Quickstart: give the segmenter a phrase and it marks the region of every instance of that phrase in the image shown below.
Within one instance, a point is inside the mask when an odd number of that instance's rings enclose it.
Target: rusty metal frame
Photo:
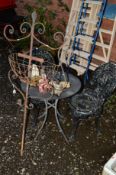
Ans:
[[[5,38],[9,41],[13,41],[14,42],[19,41],[23,39],[29,38],[30,36],[30,46],[29,55],[24,54],[20,53],[18,53],[18,57],[19,55],[21,59],[25,58],[29,60],[28,67],[28,78],[30,73],[31,68],[32,60],[35,60],[34,59],[39,62],[43,62],[43,59],[38,59],[40,58],[34,57],[32,56],[33,44],[33,43],[35,39],[38,43],[43,45],[47,47],[52,50],[59,50],[59,52],[58,53],[60,52],[60,48],[62,48],[62,44],[60,47],[54,48],[44,43],[38,39],[35,35],[34,31],[35,27],[38,23],[36,23],[37,15],[35,11],[32,14],[32,24],[31,24],[27,22],[22,23],[20,27],[20,31],[21,33],[27,35],[20,38],[15,39],[7,37],[7,29],[11,35],[12,34],[14,33],[14,29],[12,25],[6,25],[4,29],[4,34]],[[27,81],[26,86],[26,93],[25,95],[20,91],[24,99],[24,111],[23,124],[21,140],[21,144],[20,155],[23,156],[25,140],[26,125],[27,117],[28,100],[29,86],[30,86],[29,81]],[[54,40],[56,41],[58,40],[58,36],[61,35],[64,40],[64,36],[63,33],[59,32],[56,32],[54,35]],[[45,28],[43,24],[41,23],[38,24],[41,25],[41,29],[37,31],[40,33],[38,34],[44,34],[45,30]],[[24,25],[28,25],[29,29],[30,27],[30,31],[29,33],[25,33],[27,32],[25,27],[24,26]],[[61,66],[63,72],[63,70],[62,64],[60,61],[59,65]],[[10,76],[10,73],[12,72],[9,72],[8,76]],[[19,91],[19,88],[18,90],[16,86],[15,88]],[[12,71],[15,73],[15,70]]]

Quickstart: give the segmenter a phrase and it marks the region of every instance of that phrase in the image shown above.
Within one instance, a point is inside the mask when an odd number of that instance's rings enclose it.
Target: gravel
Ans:
[[[101,126],[102,134],[98,136],[96,134],[94,122],[93,118],[82,122],[78,130],[77,138],[75,142],[67,144],[59,131],[56,125],[53,109],[49,113],[49,118],[46,124],[41,133],[38,137],[36,141],[33,140],[37,130],[37,126],[33,127],[32,122],[32,115],[28,120],[24,151],[23,157],[20,156],[21,131],[22,127],[23,112],[17,104],[18,94],[14,96],[12,92],[12,87],[7,77],[8,72],[9,68],[7,53],[2,52],[0,56],[0,127],[0,175],[101,175],[102,173],[103,167],[106,162],[112,155],[116,150],[116,116],[115,118],[116,110],[116,93],[109,99],[104,108],[101,120]],[[62,125],[66,134],[69,135],[71,127],[71,115],[67,100],[62,100],[59,106],[61,111],[64,115],[66,117],[66,121]]]

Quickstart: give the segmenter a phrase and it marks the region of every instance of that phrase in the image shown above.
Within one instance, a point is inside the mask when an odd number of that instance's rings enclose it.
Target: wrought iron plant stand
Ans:
[[[34,89],[38,90],[39,94],[43,100],[44,101],[46,106],[46,110],[44,114],[43,114],[45,117],[41,126],[37,134],[38,135],[42,129],[46,121],[47,117],[48,109],[52,107],[55,109],[56,116],[58,116],[57,115],[61,117],[59,111],[58,113],[57,106],[58,100],[55,100],[54,104],[50,103],[50,100],[54,94],[60,95],[61,91],[66,88],[69,87],[69,83],[67,81],[65,73],[61,62],[57,65],[51,61],[44,60],[44,58],[39,58],[35,56],[33,56],[33,49],[34,41],[35,39],[38,43],[43,45],[53,50],[59,50],[58,53],[60,53],[60,50],[62,46],[55,48],[49,46],[38,39],[35,33],[35,28],[36,30],[38,26],[38,30],[37,30],[39,34],[44,34],[45,28],[43,24],[41,23],[36,23],[36,20],[37,16],[36,12],[32,12],[32,24],[25,22],[20,26],[20,30],[23,35],[23,37],[15,39],[9,38],[6,33],[8,29],[11,34],[15,31],[14,30],[13,26],[9,25],[5,26],[4,30],[4,34],[5,38],[9,41],[19,41],[30,37],[30,47],[29,52],[28,54],[20,53],[12,53],[9,57],[9,61],[11,68],[8,75],[9,79],[13,86],[13,88],[20,92],[23,97],[24,101],[24,109],[23,126],[22,130],[21,147],[20,154],[23,155],[24,150],[25,136],[26,128],[27,114],[27,110],[30,108],[29,103],[30,90],[31,86]],[[14,80],[18,78],[20,82],[20,86],[25,87],[22,92],[19,87],[15,85]],[[64,137],[66,141],[68,141],[62,129],[58,120],[58,117],[56,117],[56,121],[58,126]],[[55,40],[59,39],[56,37],[60,34],[63,38],[64,37],[62,33],[58,32],[53,36]],[[61,80],[56,79],[57,76],[62,76]],[[28,24],[28,34],[25,27],[26,26],[27,26]],[[56,88],[58,85],[59,89]]]

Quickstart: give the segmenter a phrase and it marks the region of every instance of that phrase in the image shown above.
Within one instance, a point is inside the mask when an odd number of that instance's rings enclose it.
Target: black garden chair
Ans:
[[[70,142],[74,140],[76,135],[76,131],[81,121],[88,118],[90,116],[95,116],[95,120],[97,133],[101,132],[100,131],[100,123],[99,118],[100,120],[100,115],[102,112],[103,106],[105,102],[108,98],[112,94],[116,87],[116,64],[112,62],[107,63],[103,64],[96,69],[93,75],[91,80],[89,82],[89,86],[85,87],[82,91],[81,93],[77,94],[70,99],[70,105],[72,113],[73,123],[73,128],[71,132],[70,138]]]

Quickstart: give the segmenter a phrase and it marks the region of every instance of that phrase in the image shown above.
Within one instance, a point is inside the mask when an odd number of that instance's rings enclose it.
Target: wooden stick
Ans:
[[[107,59],[107,55],[106,50],[103,46],[102,48],[103,54],[105,59]],[[99,31],[100,40],[103,45],[104,43],[102,33],[103,32]]]
[[[18,53],[18,56],[22,58],[25,58],[30,60],[31,58],[31,60],[43,63],[44,61],[44,59],[42,58],[37,57],[28,55],[22,53]]]
[[[112,31],[112,33],[110,42],[109,49],[107,57],[107,61],[109,61],[110,57],[113,44],[115,38],[116,30],[116,17],[115,15],[114,23]]]

